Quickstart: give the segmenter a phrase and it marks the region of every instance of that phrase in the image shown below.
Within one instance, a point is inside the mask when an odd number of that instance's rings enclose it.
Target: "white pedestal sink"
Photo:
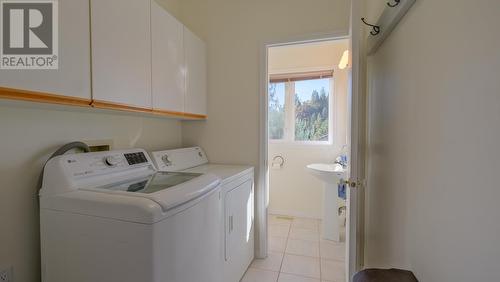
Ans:
[[[348,171],[338,164],[311,164],[306,166],[309,171],[315,176],[324,182],[324,192],[323,225],[323,231],[322,235],[324,239],[332,240],[339,242],[340,240],[338,208],[338,184],[341,179],[346,179]]]

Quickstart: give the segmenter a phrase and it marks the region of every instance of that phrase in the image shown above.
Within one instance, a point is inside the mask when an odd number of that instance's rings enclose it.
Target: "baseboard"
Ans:
[[[300,211],[280,210],[270,209],[268,210],[269,214],[278,215],[288,216],[295,217],[305,218],[316,219],[322,219],[322,216],[317,215],[312,213],[300,212]]]

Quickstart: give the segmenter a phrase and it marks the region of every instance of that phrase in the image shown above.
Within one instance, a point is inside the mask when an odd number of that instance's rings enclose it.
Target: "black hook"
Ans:
[[[380,32],[380,26],[376,25],[373,25],[366,22],[365,18],[360,19],[362,20],[364,24],[369,26],[372,27],[372,31],[369,33],[374,36],[379,34]]]
[[[387,2],[387,4],[388,6],[393,8],[399,5],[401,1],[402,0],[393,0],[396,2],[393,4],[390,3],[392,2]]]

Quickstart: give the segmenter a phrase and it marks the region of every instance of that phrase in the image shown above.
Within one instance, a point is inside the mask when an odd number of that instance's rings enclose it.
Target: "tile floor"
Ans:
[[[345,282],[345,243],[338,243],[331,241],[320,239],[320,221],[312,219],[282,217],[276,215],[269,215],[269,256],[265,259],[255,259],[241,281],[244,282],[327,282],[325,281],[341,282]]]

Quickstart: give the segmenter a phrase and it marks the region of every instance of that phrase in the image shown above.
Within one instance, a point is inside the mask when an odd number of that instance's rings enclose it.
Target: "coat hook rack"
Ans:
[[[396,7],[397,6],[401,3],[401,0],[394,0],[395,3],[394,4],[390,2],[387,2],[387,5],[392,8]]]
[[[362,22],[366,25],[372,27],[372,31],[369,33],[374,36],[379,34],[380,32],[380,26],[376,25],[368,24],[370,23],[366,22],[365,18],[361,18]]]
[[[400,21],[409,10],[414,4],[418,0],[385,0],[386,4],[382,13],[378,19],[374,24],[368,24],[363,17],[362,19],[365,24],[372,27],[373,29],[368,36],[367,41],[367,47],[368,55],[371,55],[375,53],[385,40],[391,33]]]

